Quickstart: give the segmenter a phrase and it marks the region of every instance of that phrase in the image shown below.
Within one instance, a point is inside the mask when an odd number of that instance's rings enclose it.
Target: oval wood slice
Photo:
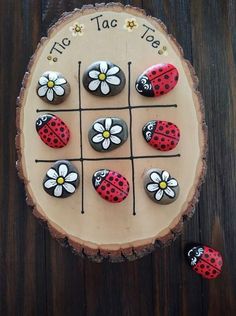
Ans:
[[[199,189],[205,175],[206,131],[202,101],[199,93],[196,89],[198,82],[191,65],[184,59],[181,47],[172,36],[168,34],[166,28],[160,20],[147,16],[141,9],[114,3],[104,5],[86,6],[71,13],[65,13],[59,21],[49,30],[47,38],[42,38],[35,53],[31,59],[18,100],[17,123],[18,132],[16,140],[19,159],[17,163],[20,176],[24,180],[28,203],[33,207],[35,215],[46,223],[54,237],[70,246],[77,252],[98,261],[107,258],[112,261],[132,260],[153,250],[155,246],[168,244],[181,230],[184,219],[191,216],[199,195]],[[120,94],[107,98],[93,96],[84,89],[82,82],[82,75],[88,66],[97,60],[106,60],[120,66],[126,77],[126,86]],[[88,141],[88,128],[98,117],[120,117],[127,123],[130,133],[127,142],[118,149],[107,153],[100,153],[93,150]],[[135,89],[135,81],[142,72],[150,66],[159,63],[170,63],[176,66],[179,72],[179,80],[177,86],[169,93],[157,98],[142,97]],[[81,180],[78,191],[67,199],[58,199],[50,196],[43,190],[42,181],[47,171],[56,160],[71,159],[79,171]],[[169,205],[157,205],[145,193],[143,185],[145,172],[152,168],[166,169],[179,181],[180,191],[178,199]],[[117,171],[130,180],[130,192],[128,198],[121,203],[113,204],[101,199],[93,187],[91,179],[94,172],[102,167]],[[170,152],[159,152],[147,144],[142,135],[142,127],[148,120],[158,119],[173,122],[180,128],[181,138],[177,147]],[[40,114],[55,113],[66,123],[71,132],[71,139],[66,147],[59,149],[50,148],[41,141],[35,129],[35,121]],[[36,89],[39,78],[45,71],[54,71],[62,73],[71,85],[71,92],[68,98],[58,106],[47,104],[37,96]],[[73,27],[76,24],[83,27],[79,33],[73,35]],[[135,21],[135,26],[131,30],[127,25],[128,21]]]

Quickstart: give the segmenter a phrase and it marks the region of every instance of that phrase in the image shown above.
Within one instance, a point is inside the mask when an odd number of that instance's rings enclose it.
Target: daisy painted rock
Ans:
[[[68,197],[73,194],[79,185],[79,175],[78,171],[74,165],[70,162],[65,160],[60,160],[55,163],[47,172],[43,181],[43,187],[46,192],[50,195],[54,197],[60,198],[64,198]]]
[[[128,134],[128,128],[126,122],[119,118],[113,118],[107,117],[109,118],[100,118],[95,121],[90,128],[88,134],[89,141],[91,145],[96,151],[103,152],[110,151],[115,149],[123,144],[127,140]]]
[[[62,103],[70,93],[70,86],[66,79],[65,79],[63,75],[57,72],[48,71],[43,74],[39,79],[37,87],[37,95],[45,101],[45,102],[56,105]]]
[[[124,87],[126,82],[124,72],[116,65],[110,62],[104,61],[97,61],[88,67],[83,76],[83,83],[86,90],[94,95],[103,97],[116,95],[122,91]]]
[[[169,204],[173,202],[177,199],[179,192],[179,187],[178,183],[176,179],[172,178],[168,171],[159,169],[149,169],[144,178],[144,184],[145,190],[149,197],[155,202],[161,204]]]

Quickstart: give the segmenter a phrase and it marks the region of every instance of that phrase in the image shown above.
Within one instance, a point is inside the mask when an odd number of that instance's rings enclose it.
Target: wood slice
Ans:
[[[145,14],[145,12],[137,8],[111,3],[106,5],[86,6],[71,13],[65,13],[61,18],[48,32],[48,38],[42,38],[35,53],[30,61],[28,71],[25,75],[20,95],[18,99],[16,144],[18,153],[17,165],[20,177],[24,180],[27,197],[27,202],[33,207],[35,215],[47,224],[53,236],[64,244],[69,245],[78,253],[98,261],[107,258],[111,261],[133,260],[153,250],[156,245],[167,245],[181,231],[183,220],[191,216],[199,195],[199,190],[205,174],[206,164],[206,128],[202,100],[197,88],[198,82],[191,64],[184,59],[181,47],[172,36],[168,34],[166,28],[162,22]],[[82,75],[88,66],[97,60],[107,60],[119,65],[125,74],[127,83],[123,91],[116,96],[105,98],[93,96],[84,89],[82,82]],[[103,116],[120,117],[127,123],[130,132],[127,142],[118,149],[107,153],[100,153],[93,150],[88,141],[88,128],[94,120]],[[135,82],[138,76],[150,66],[159,63],[171,63],[179,70],[179,81],[175,88],[168,94],[155,98],[142,97],[135,89]],[[50,196],[43,190],[42,181],[47,171],[54,162],[62,159],[71,160],[78,169],[81,181],[76,193],[65,199],[58,199]],[[152,168],[167,169],[179,182],[180,192],[176,201],[167,205],[157,205],[145,193],[143,185],[145,172]],[[114,204],[101,199],[93,187],[91,179],[94,172],[102,167],[118,171],[130,181],[130,192],[126,200],[121,203]],[[180,128],[181,138],[177,147],[170,152],[159,152],[147,144],[142,136],[142,127],[148,120],[158,119],[173,122]],[[39,114],[56,113],[67,125],[71,132],[71,138],[66,148],[54,149],[45,145],[38,136],[34,126]],[[70,84],[71,92],[68,98],[57,106],[46,103],[37,96],[36,89],[39,78],[45,71],[55,71],[63,74]],[[72,27],[76,24],[84,26],[79,34],[73,34]],[[129,29],[126,22],[134,19],[136,27]]]

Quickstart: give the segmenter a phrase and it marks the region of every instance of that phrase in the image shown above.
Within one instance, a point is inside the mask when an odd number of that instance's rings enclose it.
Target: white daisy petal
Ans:
[[[56,172],[57,171],[51,168],[47,171],[47,176],[51,178],[56,180],[58,177],[58,173]]]
[[[39,83],[41,85],[47,85],[48,81],[48,78],[47,78],[43,76],[41,78],[40,76]]]
[[[120,144],[121,143],[121,139],[116,136],[111,135],[110,138],[111,142],[115,144]]]
[[[172,178],[173,179],[171,179],[167,182],[168,186],[172,187],[176,187],[178,184],[176,180]]]
[[[63,96],[65,92],[64,88],[63,88],[60,86],[54,86],[53,89],[57,96]]]
[[[98,80],[92,80],[89,84],[88,88],[90,89],[88,90],[94,91],[99,87],[100,83],[100,81]]]
[[[57,80],[56,78],[55,85],[60,85],[65,84],[68,82],[63,78],[58,78]]]
[[[98,79],[99,73],[100,75],[99,71],[95,70],[91,70],[93,71],[90,71],[88,75],[89,75],[90,78],[94,79]]]
[[[55,189],[54,190],[54,196],[59,197],[62,195],[62,186],[61,185],[57,185]]]
[[[108,66],[106,62],[102,61],[100,64],[100,69],[101,73],[102,73],[106,74]]]
[[[161,177],[160,176],[157,172],[152,172],[154,173],[151,173],[150,177],[152,181],[156,182],[154,183],[159,183],[161,181]]]
[[[175,193],[171,188],[167,187],[164,191],[166,195],[172,198],[175,197]]]
[[[169,178],[169,173],[167,171],[163,171],[162,173],[162,177],[163,181],[167,181]]]
[[[121,81],[120,78],[119,78],[116,76],[110,76],[106,78],[106,81],[110,84],[115,85],[119,85]]]
[[[54,97],[53,89],[48,89],[47,94],[47,98],[49,101],[53,101]]]
[[[75,188],[72,184],[68,183],[65,182],[63,185],[63,186],[67,192],[72,193],[74,193],[75,192]]]
[[[109,94],[110,91],[110,87],[109,86],[106,82],[107,81],[102,81],[101,84],[101,92],[105,95]]]
[[[112,119],[110,118],[106,118],[105,121],[105,130],[109,131],[111,127],[112,123]]]
[[[112,134],[117,134],[121,132],[123,128],[122,127],[118,125],[115,125],[111,127],[110,132]]]
[[[102,144],[103,149],[107,150],[109,148],[110,144],[110,139],[108,138],[104,140]]]
[[[48,89],[47,85],[43,86],[38,89],[38,94],[40,97],[44,97],[46,94],[48,90]]]
[[[105,132],[105,130],[104,126],[100,123],[95,123],[93,126],[94,130],[95,130],[102,133],[104,130]]]
[[[54,72],[50,72],[49,75],[49,80],[55,82],[56,81],[58,77],[56,73]]]
[[[65,181],[68,182],[72,182],[77,180],[78,176],[78,174],[74,172],[69,173],[65,178]]]
[[[66,177],[68,173],[68,169],[67,165],[63,164],[62,163],[59,167],[59,176]]]
[[[104,136],[103,138],[102,134],[99,134],[95,135],[92,139],[92,141],[95,143],[99,143],[103,141],[104,140]]]
[[[120,71],[119,67],[115,66],[111,68],[107,71],[106,75],[107,73],[107,76],[113,75],[118,73]]]
[[[156,192],[155,197],[155,198],[158,202],[159,201],[162,199],[164,191],[160,189]]]
[[[158,184],[154,183],[151,183],[147,185],[147,189],[149,192],[153,192],[158,190],[159,186],[158,188]]]
[[[52,179],[48,179],[44,184],[44,187],[47,188],[51,188],[57,185],[57,184],[56,180]]]

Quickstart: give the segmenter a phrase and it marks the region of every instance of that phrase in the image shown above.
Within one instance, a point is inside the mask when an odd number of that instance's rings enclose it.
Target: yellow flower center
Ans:
[[[104,131],[102,135],[103,135],[104,138],[109,138],[110,136],[110,132],[108,131]]]
[[[128,21],[128,23],[127,27],[132,29],[132,27],[133,29],[136,25],[134,21]]]
[[[58,177],[57,180],[57,184],[61,185],[64,184],[65,181],[63,177]]]
[[[82,29],[80,26],[76,25],[75,28],[76,33],[77,32],[81,32],[81,28]]]
[[[47,84],[48,88],[53,88],[55,85],[54,81],[49,80]]]
[[[165,181],[161,181],[159,184],[159,187],[164,190],[165,189],[167,188],[167,183]]]
[[[100,81],[104,81],[106,79],[106,75],[104,73],[100,73],[98,77]]]

